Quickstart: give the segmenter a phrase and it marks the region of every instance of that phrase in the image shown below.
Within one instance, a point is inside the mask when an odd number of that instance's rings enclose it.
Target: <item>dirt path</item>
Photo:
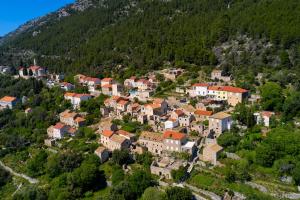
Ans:
[[[35,184],[39,182],[39,180],[32,178],[24,174],[15,172],[14,170],[7,166],[1,161],[0,162],[0,166],[1,166],[6,170],[8,171],[15,176],[17,176],[25,179],[32,184]]]

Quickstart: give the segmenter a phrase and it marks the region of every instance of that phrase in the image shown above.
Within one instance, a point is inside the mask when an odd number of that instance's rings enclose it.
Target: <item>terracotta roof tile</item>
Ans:
[[[0,99],[0,101],[7,102],[12,102],[16,100],[16,97],[8,96],[4,96],[4,97]]]
[[[103,135],[107,137],[112,137],[110,136],[114,135],[114,132],[109,130],[104,130],[102,134]]]
[[[211,111],[200,110],[196,110],[194,113],[197,115],[210,116],[214,113]]]
[[[163,138],[166,139],[170,138],[174,140],[181,140],[187,136],[185,134],[174,131],[165,131],[163,135]]]
[[[61,129],[65,127],[66,125],[60,122],[56,123],[57,124],[53,127],[56,129]]]

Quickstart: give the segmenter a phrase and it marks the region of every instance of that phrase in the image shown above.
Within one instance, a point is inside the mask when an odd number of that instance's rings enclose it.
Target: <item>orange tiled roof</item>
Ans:
[[[129,101],[121,100],[117,102],[119,103],[117,104],[124,105],[128,103],[128,102]]]
[[[0,101],[7,102],[12,102],[16,100],[16,97],[8,96],[4,96],[4,97],[0,99]]]
[[[211,111],[200,110],[196,110],[194,113],[197,115],[210,116],[214,113]]]
[[[186,137],[186,136],[185,134],[174,131],[165,131],[163,135],[163,138],[166,139],[170,138],[174,140],[180,140]]]
[[[64,96],[73,97],[77,94],[75,93],[68,92],[64,94]]]
[[[79,123],[85,121],[85,119],[81,117],[76,117],[75,120],[78,124]]]
[[[112,88],[112,85],[110,84],[106,84],[101,87],[103,88]]]
[[[276,114],[274,112],[266,111],[262,111],[261,114],[263,116],[269,117],[269,118],[274,115]]]
[[[103,135],[107,137],[110,137],[114,134],[113,131],[108,130],[104,130],[102,134]]]
[[[223,90],[222,86],[211,86],[207,88],[209,89],[208,90],[220,91],[224,91]]]
[[[31,71],[35,71],[41,69],[43,69],[39,66],[30,66],[29,69],[33,70]]]
[[[64,124],[60,122],[56,123],[57,124],[53,127],[56,129],[61,129],[65,127],[65,124]]]
[[[228,92],[239,93],[243,93],[248,92],[248,90],[244,90],[246,89],[230,86],[223,86],[223,90]]]
[[[185,113],[181,110],[175,110],[174,112],[179,116],[185,115],[183,114]]]
[[[102,82],[109,82],[113,80],[112,78],[104,78],[103,77]]]

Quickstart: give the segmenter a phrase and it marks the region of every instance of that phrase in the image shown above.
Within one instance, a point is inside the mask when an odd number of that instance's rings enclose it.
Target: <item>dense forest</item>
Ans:
[[[219,63],[213,48],[227,41],[234,40],[239,35],[246,35],[252,39],[265,40],[273,45],[272,49],[264,52],[261,65],[270,66],[273,60],[269,56],[276,55],[280,56],[281,64],[288,68],[299,65],[299,41],[300,37],[299,18],[300,2],[296,0],[233,0],[204,0],[198,1],[190,0],[154,1],[134,0],[116,1],[118,0],[108,1],[104,0],[98,5],[83,12],[76,12],[69,16],[56,21],[50,20],[43,25],[7,40],[1,47],[0,55],[0,61],[8,64],[17,65],[21,64],[27,65],[33,61],[24,58],[20,59],[20,54],[15,54],[21,50],[32,50],[38,58],[40,64],[47,66],[54,71],[99,73],[106,69],[120,64],[130,68],[138,68],[142,70],[156,69],[170,62],[176,65],[190,64],[203,65],[214,65]],[[244,66],[249,64],[245,59],[238,63],[234,63],[228,58],[230,64]],[[244,57],[247,57],[247,50],[244,50]],[[33,31],[40,33],[33,36]],[[259,59],[257,54],[253,59]],[[13,59],[17,55],[19,59]]]

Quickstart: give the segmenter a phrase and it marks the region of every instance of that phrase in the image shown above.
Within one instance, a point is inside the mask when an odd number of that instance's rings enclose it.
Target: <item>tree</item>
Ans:
[[[29,76],[33,76],[33,72],[30,68],[28,74]]]
[[[300,100],[299,102],[300,96],[300,92],[292,92],[286,99],[283,105],[283,109],[282,120],[286,122],[293,119],[295,117],[296,117],[300,116]]]
[[[141,198],[139,199],[142,200],[167,200],[166,193],[162,191],[161,191],[155,187],[150,187],[146,189],[143,194]]]
[[[230,132],[225,132],[217,138],[218,144],[222,146],[223,147],[227,148],[228,150],[233,152],[236,151],[236,150],[238,146],[237,146],[241,140],[242,139],[240,135],[238,133]]]
[[[295,183],[295,184],[299,186],[300,184],[300,162],[297,162],[296,166],[295,167],[292,172],[292,175],[294,179]]]
[[[290,60],[289,55],[287,51],[282,51],[280,55],[281,65],[284,67],[289,68],[293,65],[292,64]]]
[[[13,200],[48,200],[46,192],[42,189],[36,186],[29,185],[24,187],[13,196]]]
[[[11,180],[11,176],[9,172],[7,171],[2,167],[0,167],[0,188],[5,185],[5,184]]]
[[[253,127],[255,125],[254,110],[254,109],[255,108],[246,106],[246,104],[242,103],[243,104],[238,104],[235,108],[234,113],[233,117],[234,115],[235,120],[237,120],[244,125],[245,125],[249,128]]]
[[[132,160],[128,150],[114,150],[112,154],[112,160],[114,163],[122,166],[124,164],[128,164],[132,162]]]
[[[142,154],[137,154],[136,157],[136,161],[140,164],[144,165],[146,167],[150,167],[151,164],[153,160],[153,157],[151,153],[149,152],[145,152]]]
[[[166,191],[167,196],[168,200],[192,200],[193,198],[192,192],[187,188],[175,187],[170,187],[172,188],[168,188]]]
[[[36,177],[44,173],[45,168],[45,164],[47,160],[47,153],[43,150],[42,150],[30,160],[27,165],[27,170],[29,175]]]
[[[152,177],[150,172],[145,170],[137,170],[128,178],[128,182],[130,186],[131,190],[135,197],[140,197],[143,193],[146,188],[153,186],[157,185],[156,184],[155,180]]]
[[[233,168],[229,167],[228,167],[225,173],[225,180],[230,183],[237,181],[236,180],[236,173]]]
[[[25,76],[29,75],[28,74],[27,68],[23,68],[23,75]]]
[[[186,175],[186,168],[182,166],[180,166],[178,170],[173,170],[171,171],[171,175],[175,182],[179,182],[184,180],[183,179]]]
[[[105,176],[103,172],[99,170],[98,165],[94,162],[89,160],[85,160],[81,165],[79,168],[77,168],[68,176],[67,181],[68,185],[69,185],[74,189],[76,188],[83,192],[80,193],[82,193],[88,191],[93,191],[97,190],[106,186],[106,181]]]
[[[282,107],[283,101],[284,99],[282,90],[281,86],[276,83],[272,82],[269,82],[260,87],[260,88],[262,100],[262,105],[263,109],[273,111],[280,111]]]
[[[111,182],[112,180],[112,185],[115,186],[119,184],[120,182],[124,180],[124,178],[125,178],[123,169],[119,167],[114,167],[114,169],[112,173]]]

